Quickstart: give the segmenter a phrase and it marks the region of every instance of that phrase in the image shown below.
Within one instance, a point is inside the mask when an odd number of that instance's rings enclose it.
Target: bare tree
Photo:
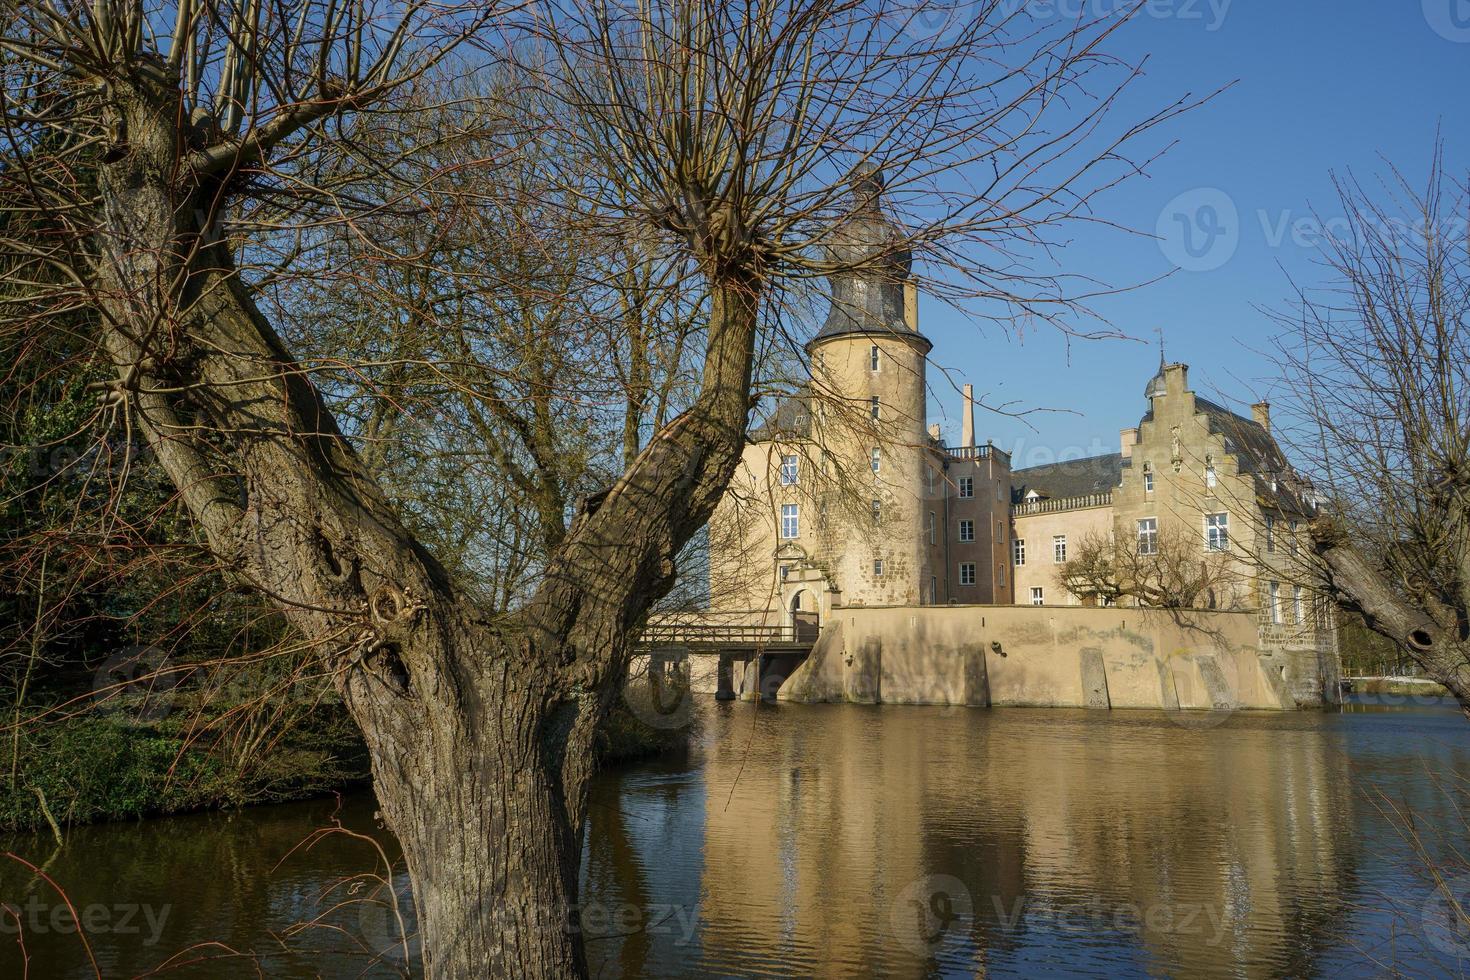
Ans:
[[[1139,171],[1127,148],[1186,103],[1117,127],[1109,116],[1137,68],[1107,57],[1104,45],[1131,13],[1080,21],[1038,16],[1011,4],[822,3],[730,5],[714,0],[562,9],[520,23],[493,6],[324,0],[42,0],[6,12],[0,177],[9,214],[53,214],[62,230],[49,238],[0,233],[12,290],[32,311],[5,324],[15,334],[80,303],[99,313],[94,345],[115,373],[96,423],[142,433],[210,552],[238,586],[266,596],[318,655],[364,734],[384,815],[401,841],[413,883],[428,975],[570,976],[586,970],[576,926],[578,856],[595,735],[625,675],[631,643],[651,605],[674,584],[680,552],[707,520],[741,457],[760,337],[779,335],[781,286],[916,253],[929,264],[931,290],[984,301],[980,315],[1054,322],[1066,328],[1096,285],[1056,275],[1044,252],[1070,220],[1095,220],[1096,193]],[[363,175],[412,173],[422,144],[379,156],[358,152],[358,133],[404,109],[403,93],[466,38],[492,39],[492,21],[512,29],[544,99],[567,110],[526,122],[580,152],[548,201],[603,256],[626,241],[698,311],[684,344],[697,369],[682,413],[648,413],[644,376],[627,366],[639,430],[657,425],[612,482],[556,524],[554,501],[540,505],[545,556],[539,579],[511,609],[489,607],[443,568],[385,492],[370,461],[373,441],[341,425],[325,400],[343,371],[404,361],[401,351],[343,350],[326,362],[292,354],[317,326],[278,310],[274,326],[259,298],[272,275],[241,268],[261,237],[337,223],[370,235],[372,218],[415,198],[362,199]],[[872,240],[877,195],[883,186],[905,219]],[[954,29],[943,38],[921,29],[938,13]],[[593,339],[570,321],[563,337]]]
[[[1109,605],[1129,599],[1141,606],[1181,609],[1215,608],[1226,595],[1235,595],[1229,560],[1224,554],[1202,553],[1198,539],[1176,528],[1167,527],[1142,540],[1105,533],[1089,532],[1069,550],[1069,560],[1057,570],[1059,585],[1080,598]]]
[[[1304,457],[1316,461],[1316,480],[1329,497],[1322,517],[1310,525],[1315,573],[1323,593],[1378,633],[1401,645],[1428,674],[1445,685],[1470,715],[1470,331],[1470,262],[1466,186],[1446,175],[1439,147],[1426,189],[1417,191],[1395,170],[1372,193],[1350,176],[1335,181],[1346,228],[1323,246],[1329,284],[1317,289],[1297,287],[1295,308],[1277,315],[1282,329],[1278,349],[1296,414],[1290,434]]]

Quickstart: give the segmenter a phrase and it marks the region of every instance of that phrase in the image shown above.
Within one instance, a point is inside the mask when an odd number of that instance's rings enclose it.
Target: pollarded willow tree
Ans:
[[[1470,321],[1470,187],[1446,173],[1438,145],[1430,177],[1422,191],[1393,171],[1372,192],[1350,176],[1336,181],[1344,221],[1323,247],[1326,281],[1316,288],[1299,287],[1295,307],[1280,315],[1279,358],[1295,415],[1290,435],[1305,457],[1314,461],[1314,478],[1327,493],[1329,505],[1310,528],[1313,541],[1311,569],[1325,595],[1372,630],[1403,648],[1429,676],[1443,683],[1470,715]]]
[[[142,434],[224,573],[273,603],[329,670],[368,746],[382,812],[401,842],[411,876],[428,975],[566,976],[586,970],[576,925],[578,855],[595,734],[625,676],[631,642],[651,605],[675,583],[679,551],[705,523],[738,463],[750,412],[755,350],[779,329],[785,286],[912,252],[927,264],[929,289],[969,300],[978,316],[1068,323],[1097,285],[1060,276],[1044,254],[1070,222],[1094,220],[1096,194],[1139,170],[1133,147],[1188,100],[1120,125],[1112,111],[1138,69],[1105,51],[1132,8],[1094,20],[1059,19],[996,0],[951,5],[901,2],[570,4],[524,10],[419,0],[379,5],[369,0],[38,0],[5,9],[2,182],[7,218],[45,212],[58,229],[50,235],[5,234],[12,337],[83,303],[98,313],[92,343],[114,372],[96,423]],[[686,350],[695,368],[684,410],[649,433],[612,483],[568,511],[524,599],[507,611],[488,608],[446,572],[385,496],[357,431],[334,418],[321,392],[358,361],[379,369],[378,350],[339,350],[329,363],[298,358],[284,338],[317,329],[311,321],[273,325],[240,261],[258,237],[331,223],[350,228],[415,199],[409,190],[386,202],[344,192],[368,175],[412,166],[417,150],[364,155],[352,135],[403,108],[402,93],[435,64],[470,74],[513,52],[559,112],[527,122],[579,151],[551,197],[588,243],[637,242],[638,261],[667,267],[696,314]],[[850,221],[867,221],[876,185],[903,217],[876,248],[837,248]],[[354,270],[324,266],[319,275],[351,290]],[[866,192],[853,200],[846,175],[857,166]],[[494,343],[463,355],[494,358]]]

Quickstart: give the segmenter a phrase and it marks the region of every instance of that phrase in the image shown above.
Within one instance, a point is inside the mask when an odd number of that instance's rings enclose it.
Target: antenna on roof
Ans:
[[[1158,337],[1160,360],[1160,366],[1161,372],[1165,365],[1165,347],[1162,327],[1156,327],[1156,333]]]

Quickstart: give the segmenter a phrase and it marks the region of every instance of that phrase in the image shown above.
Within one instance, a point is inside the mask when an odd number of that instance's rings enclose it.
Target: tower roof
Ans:
[[[1165,394],[1167,389],[1165,375],[1167,366],[1164,359],[1164,354],[1161,343],[1159,368],[1156,374],[1151,378],[1146,387],[1145,392],[1146,399],[1151,399],[1156,396]]]
[[[850,177],[850,213],[832,228],[825,243],[826,257],[835,269],[828,276],[831,289],[831,310],[819,332],[807,343],[807,350],[831,338],[848,335],[886,336],[921,342],[927,351],[932,346],[928,340],[909,326],[904,314],[904,286],[910,275],[911,253],[904,243],[903,230],[884,213],[881,205],[882,179],[874,167],[855,168]]]

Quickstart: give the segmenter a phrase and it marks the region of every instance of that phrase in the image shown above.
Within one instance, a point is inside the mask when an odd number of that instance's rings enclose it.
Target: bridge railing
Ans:
[[[641,646],[682,645],[748,647],[775,644],[788,644],[798,642],[797,628],[789,625],[771,625],[654,623],[647,626],[637,642]]]

